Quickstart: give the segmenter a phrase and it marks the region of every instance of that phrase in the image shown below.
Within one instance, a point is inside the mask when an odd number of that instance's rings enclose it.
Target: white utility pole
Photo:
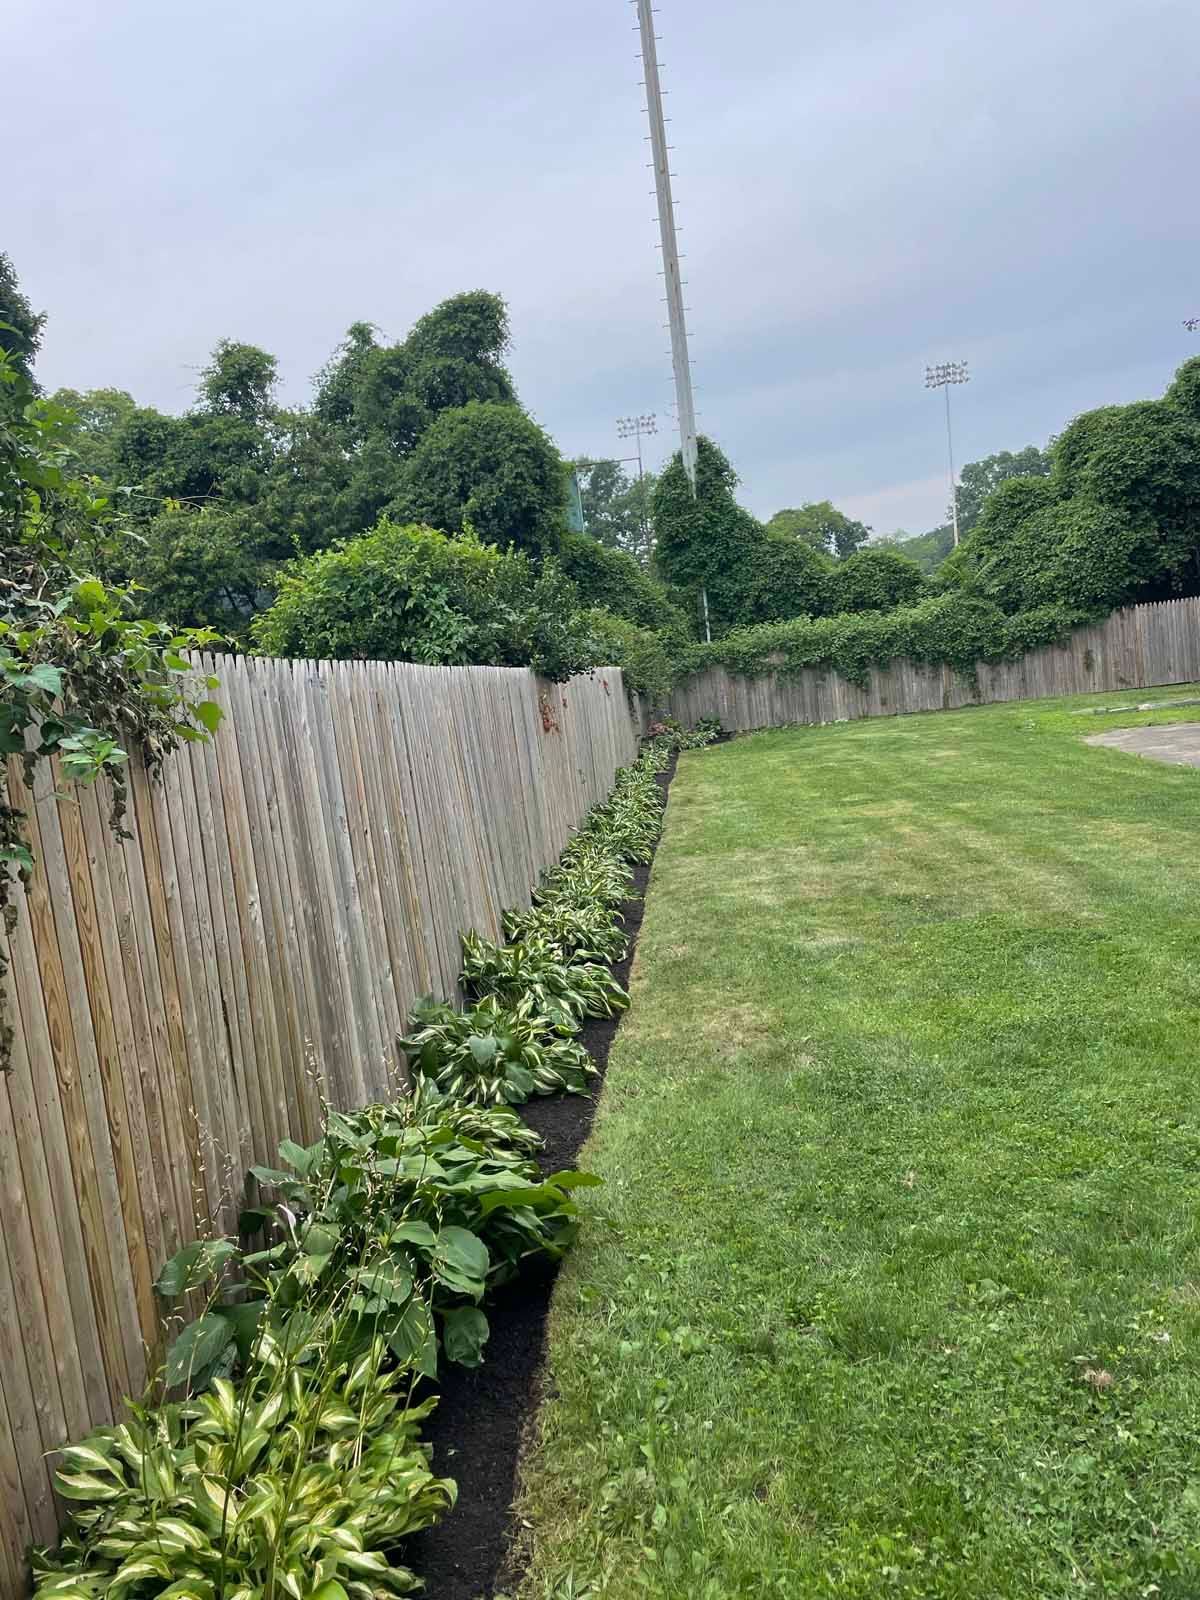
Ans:
[[[953,543],[956,548],[959,544],[959,531],[956,476],[953,455],[950,402],[950,385],[968,383],[967,361],[944,363],[926,367],[925,387],[932,389],[945,388],[946,421],[953,534]]]
[[[682,461],[694,494],[696,487],[697,446],[694,404],[669,165],[651,0],[635,0],[638,10],[657,203],[666,296],[668,309]]]

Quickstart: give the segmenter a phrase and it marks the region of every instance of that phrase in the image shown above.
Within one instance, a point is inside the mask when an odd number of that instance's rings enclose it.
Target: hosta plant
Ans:
[[[165,1265],[157,1281],[160,1294],[174,1300],[195,1289],[207,1290],[210,1302],[203,1315],[185,1326],[168,1352],[167,1380],[200,1388],[216,1374],[237,1367],[261,1324],[282,1337],[285,1329],[322,1327],[326,1341],[350,1353],[377,1336],[385,1340],[395,1359],[434,1377],[440,1348],[451,1361],[477,1365],[489,1330],[482,1304],[491,1288],[513,1276],[527,1256],[561,1256],[577,1230],[572,1189],[597,1180],[570,1170],[543,1178],[532,1156],[542,1141],[506,1107],[453,1103],[427,1084],[393,1104],[328,1115],[324,1137],[309,1148],[284,1142],[276,1168],[255,1167],[252,1174],[271,1200],[242,1213],[243,1234],[263,1233],[262,1248],[245,1250],[225,1239],[188,1246]]]
[[[465,1012],[428,998],[417,1003],[410,1016],[409,1032],[397,1039],[415,1076],[432,1079],[440,1091],[452,1098],[487,1104],[519,1104],[535,1095],[586,1091],[588,1077],[596,1070],[586,1050],[574,1040],[561,1035],[537,1008],[533,995],[526,994],[509,1007],[490,995]]]
[[[535,902],[551,899],[566,899],[577,905],[598,901],[614,907],[630,897],[634,873],[624,860],[589,836],[579,835],[567,845],[557,865],[546,872],[533,896]]]
[[[511,942],[540,941],[558,953],[563,960],[606,963],[616,963],[626,954],[627,942],[620,914],[601,901],[580,904],[568,899],[547,897],[525,911],[511,910],[504,912],[502,920],[505,936]]]
[[[410,1409],[404,1401],[404,1374],[387,1369],[379,1340],[352,1362],[331,1365],[319,1345],[290,1353],[264,1333],[240,1388],[218,1378],[211,1391],[189,1404],[131,1409],[129,1419],[63,1451],[55,1482],[72,1512],[59,1547],[34,1553],[35,1600],[117,1600],[123,1596],[171,1596],[173,1600],[368,1600],[411,1593],[420,1583],[395,1557],[399,1540],[435,1521],[455,1503],[455,1485],[430,1471],[430,1449],[418,1442],[419,1427],[436,1401]]]
[[[530,995],[536,1008],[561,1033],[570,1034],[577,1031],[584,1016],[606,1017],[628,1008],[629,996],[605,965],[593,962],[564,960],[559,950],[536,938],[503,945],[495,944],[472,932],[462,937],[463,965],[459,980],[467,993],[480,998],[491,995],[508,1008]]]

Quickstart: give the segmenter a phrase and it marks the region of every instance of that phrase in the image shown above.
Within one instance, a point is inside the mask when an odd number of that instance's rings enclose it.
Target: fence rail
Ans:
[[[734,731],[963,707],[970,705],[1096,691],[1107,691],[1200,681],[1200,598],[1187,598],[1126,608],[1096,626],[1076,630],[1064,644],[1041,648],[1011,662],[979,663],[975,685],[949,666],[930,666],[902,660],[871,670],[866,685],[859,687],[831,670],[807,669],[742,677],[718,667],[691,677],[673,691],[670,712],[688,726],[701,717],[717,716],[727,730]]]
[[[152,1284],[162,1260],[206,1226],[232,1229],[243,1168],[272,1159],[281,1138],[312,1139],[322,1097],[348,1107],[388,1091],[395,1033],[417,994],[455,992],[461,929],[497,934],[503,907],[527,904],[531,887],[637,746],[619,671],[552,685],[523,670],[223,659],[203,665],[219,674],[226,720],[213,743],[189,746],[168,760],[157,783],[132,761],[126,840],[112,836],[100,792],[57,797],[48,771],[30,798],[15,763],[7,771],[13,803],[29,808],[38,866],[13,932],[8,997],[17,1034],[13,1071],[0,1086],[0,1596],[22,1592],[27,1543],[54,1539],[58,1518],[46,1453],[111,1418],[125,1395],[138,1392],[159,1322]]]

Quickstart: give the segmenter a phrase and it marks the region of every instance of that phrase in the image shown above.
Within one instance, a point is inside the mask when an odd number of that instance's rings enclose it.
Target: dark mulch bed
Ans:
[[[522,1435],[538,1401],[546,1322],[558,1265],[545,1263],[502,1291],[487,1308],[491,1330],[483,1366],[472,1371],[448,1364],[441,1374],[439,1403],[424,1432],[434,1448],[434,1469],[457,1480],[460,1495],[454,1511],[438,1524],[412,1537],[404,1560],[425,1580],[427,1600],[490,1600],[501,1578],[511,1583],[512,1505]],[[539,1160],[545,1173],[572,1167],[589,1131],[620,1018],[590,1020],[580,1036],[600,1069],[591,1096],[563,1096],[533,1101],[520,1109],[522,1117],[546,1139]],[[634,896],[621,907],[629,940],[628,955],[614,970],[626,986],[642,919],[650,867],[635,870]],[[675,769],[675,760],[657,780],[665,796]]]

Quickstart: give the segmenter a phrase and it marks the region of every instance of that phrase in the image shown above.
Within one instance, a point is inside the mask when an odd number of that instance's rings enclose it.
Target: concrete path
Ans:
[[[1087,737],[1085,743],[1109,747],[1165,762],[1200,767],[1200,722],[1119,729]]]

